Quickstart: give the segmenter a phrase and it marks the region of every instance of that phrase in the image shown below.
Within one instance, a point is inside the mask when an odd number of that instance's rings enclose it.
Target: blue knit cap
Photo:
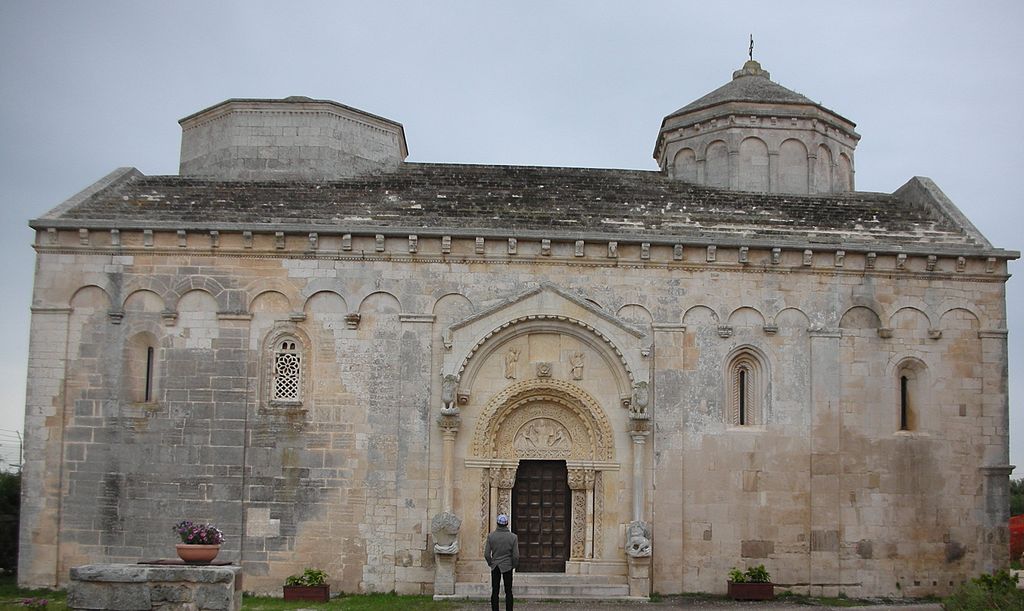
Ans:
[[[499,514],[497,517],[497,524],[501,526],[507,526],[509,522],[508,516],[504,514]]]

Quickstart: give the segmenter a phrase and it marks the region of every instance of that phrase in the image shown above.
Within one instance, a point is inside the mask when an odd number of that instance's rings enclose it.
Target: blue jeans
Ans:
[[[492,611],[499,611],[499,586],[504,579],[504,586],[506,605],[506,611],[513,611],[513,595],[512,591],[513,571],[501,572],[499,567],[495,566],[492,570],[491,575],[491,607]]]

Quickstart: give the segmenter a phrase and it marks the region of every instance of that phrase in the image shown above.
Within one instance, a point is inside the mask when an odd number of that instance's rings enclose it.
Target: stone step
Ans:
[[[527,600],[545,599],[622,600],[634,600],[629,594],[626,576],[609,576],[527,573],[516,574],[513,585],[513,596]],[[455,594],[449,598],[486,599],[490,598],[490,584],[478,582],[461,582],[455,584]]]

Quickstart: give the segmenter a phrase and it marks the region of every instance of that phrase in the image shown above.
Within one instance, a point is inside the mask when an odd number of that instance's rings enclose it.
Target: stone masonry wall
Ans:
[[[174,522],[186,518],[214,522],[229,534],[222,555],[242,561],[248,590],[276,592],[284,577],[310,565],[325,569],[336,591],[432,592],[434,564],[428,521],[439,509],[440,450],[435,423],[446,325],[547,281],[647,330],[654,362],[645,516],[654,524],[654,591],[721,591],[729,567],[764,563],[778,582],[814,592],[880,595],[939,593],[997,562],[1000,531],[982,467],[1005,464],[1005,323],[1002,268],[989,275],[982,259],[957,272],[954,258],[937,263],[882,255],[865,271],[866,257],[850,253],[839,267],[835,254],[785,251],[776,265],[769,250],[684,248],[653,245],[644,259],[639,245],[587,244],[580,258],[573,242],[551,244],[550,256],[533,243],[487,240],[480,254],[473,240],[455,240],[446,254],[439,239],[421,239],[413,253],[406,238],[354,237],[350,253],[324,235],[313,253],[305,236],[256,235],[251,250],[240,235],[223,234],[219,252],[157,232],[152,248],[126,230],[117,251],[82,245],[70,231],[58,245],[40,247],[33,319],[26,429],[26,489],[20,582],[35,585],[63,583],[71,566],[93,562],[128,562],[171,555]],[[727,410],[726,361],[738,349],[756,350],[765,360],[764,425],[731,426]],[[283,332],[299,339],[303,354],[302,404],[278,405],[268,399],[270,339]],[[898,432],[895,367],[909,357],[920,363],[929,381],[915,430]],[[132,341],[152,336],[157,344],[156,400],[133,400]],[[616,507],[603,553],[619,551],[631,493],[624,477],[601,498]],[[457,481],[456,507],[467,533],[479,532],[473,500],[479,480]],[[617,422],[615,460],[630,463],[629,437]],[[601,397],[608,412],[620,397]]]

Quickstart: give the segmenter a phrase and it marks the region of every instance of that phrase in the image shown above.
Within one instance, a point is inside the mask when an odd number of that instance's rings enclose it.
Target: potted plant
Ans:
[[[330,601],[330,586],[326,582],[328,575],[322,570],[310,568],[306,568],[302,574],[292,575],[287,578],[283,587],[284,593],[284,600],[302,600],[324,602]]]
[[[181,538],[182,543],[176,545],[176,550],[179,557],[188,564],[208,564],[216,557],[225,538],[223,532],[211,524],[196,524],[189,520],[183,520],[172,528]]]
[[[734,600],[770,600],[774,598],[774,586],[771,582],[769,574],[763,564],[755,567],[750,567],[744,572],[734,567],[729,573],[727,595]]]

